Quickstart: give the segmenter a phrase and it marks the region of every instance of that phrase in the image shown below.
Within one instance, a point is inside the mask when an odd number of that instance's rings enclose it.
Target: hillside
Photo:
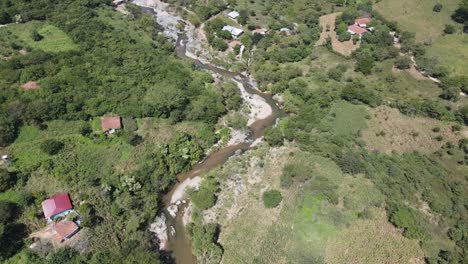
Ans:
[[[466,44],[468,1],[354,1],[302,0],[280,1],[267,0],[113,1],[108,0],[18,1],[0,0],[0,251],[1,263],[434,263],[464,263],[467,258],[468,186],[468,48]]]

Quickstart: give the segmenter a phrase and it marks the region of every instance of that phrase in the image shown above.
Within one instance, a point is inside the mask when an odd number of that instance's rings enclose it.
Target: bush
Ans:
[[[0,192],[3,192],[7,190],[12,187],[14,180],[14,179],[13,175],[8,172],[7,170],[0,168]]]
[[[433,11],[436,12],[440,12],[442,10],[443,6],[442,4],[438,3],[436,3],[433,8]]]
[[[280,192],[277,190],[272,190],[264,192],[262,197],[264,205],[267,208],[273,208],[278,206],[282,200],[282,196]]]
[[[391,214],[390,219],[391,222],[398,227],[404,229],[403,235],[408,238],[413,239],[423,239],[428,237],[422,225],[422,220],[421,220],[423,216],[415,210],[410,208],[404,207],[400,207],[395,211]]]
[[[35,41],[37,42],[38,41],[42,40],[43,38],[44,37],[35,30],[32,33],[31,38]]]
[[[217,187],[217,182],[214,175],[208,175],[202,182],[200,186],[199,191],[193,193],[191,197],[192,199],[193,204],[198,208],[203,210],[211,207],[215,204],[216,200],[216,194],[218,186]]]
[[[445,25],[445,26],[444,30],[443,30],[445,34],[451,34],[455,33],[456,29],[455,26],[451,25],[452,24],[449,24]]]
[[[411,61],[408,57],[404,56],[400,56],[402,57],[397,58],[395,62],[395,67],[402,70],[405,69],[409,69],[411,65],[412,62]]]
[[[43,141],[40,146],[41,150],[50,155],[55,155],[59,153],[62,149],[64,146],[65,145],[61,142],[57,140],[52,139],[48,139],[48,140]]]
[[[351,39],[351,34],[348,32],[346,31],[344,32],[340,34],[339,34],[337,39],[341,42],[347,41]]]
[[[230,32],[226,30],[221,30],[217,32],[217,36],[224,39],[231,40],[232,38],[232,36]]]

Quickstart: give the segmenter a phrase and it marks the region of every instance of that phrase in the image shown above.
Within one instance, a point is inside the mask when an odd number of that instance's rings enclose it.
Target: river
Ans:
[[[164,196],[163,201],[166,209],[172,205],[171,198],[177,187],[186,180],[200,175],[222,165],[239,150],[245,151],[249,150],[253,142],[263,136],[265,129],[275,124],[276,120],[284,114],[273,99],[271,95],[260,91],[253,86],[255,83],[247,73],[238,73],[229,71],[206,61],[206,60],[193,59],[193,55],[188,56],[186,48],[189,40],[185,34],[178,34],[175,53],[182,59],[193,61],[197,68],[221,75],[227,80],[230,79],[242,85],[249,96],[258,95],[271,107],[271,114],[265,118],[255,121],[248,127],[251,133],[251,137],[249,141],[235,145],[225,147],[220,149],[206,157],[203,161],[194,166],[190,171],[177,176],[178,183],[173,186],[171,190]],[[182,217],[186,204],[179,205],[178,215],[174,218],[165,210],[167,226],[175,229],[175,235],[169,235],[169,240],[165,250],[170,254],[175,263],[180,264],[191,264],[197,262],[196,258],[192,253],[191,243],[183,224]],[[135,0],[134,3],[141,6],[147,12],[158,15],[158,10],[160,15],[173,16],[166,19],[170,21],[174,19],[181,20],[181,17],[166,10],[159,10],[156,8],[165,7],[163,3],[159,2],[152,7],[142,4],[141,0]],[[161,23],[163,27],[170,27],[171,33],[167,36],[173,35],[174,28],[174,23]],[[158,22],[164,18],[158,17]],[[190,22],[183,21],[187,24]]]

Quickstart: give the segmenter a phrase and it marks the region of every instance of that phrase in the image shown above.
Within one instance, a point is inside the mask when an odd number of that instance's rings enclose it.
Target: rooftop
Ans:
[[[121,129],[121,118],[118,116],[110,116],[106,117],[102,117],[101,120],[102,131],[106,132],[107,131],[114,129]]]
[[[55,239],[60,242],[67,238],[71,237],[77,230],[78,232],[79,227],[77,224],[72,221],[65,221],[61,222],[58,222],[54,224],[54,230],[55,230],[57,234],[56,233]]]
[[[362,25],[367,24],[371,21],[370,18],[362,17],[355,19],[355,23],[358,24]]]
[[[241,35],[244,31],[241,29],[230,26],[225,26],[221,29],[224,30],[229,31],[233,36],[237,36]]]
[[[356,25],[351,25],[349,26],[348,27],[348,31],[351,31],[355,33],[355,34],[359,34],[360,35],[368,31]]]
[[[232,11],[227,14],[227,15],[231,18],[235,19],[236,18],[240,15],[237,11]]]
[[[36,81],[30,81],[26,83],[22,85],[21,84],[21,88],[24,90],[34,90],[40,88],[40,87]]]
[[[46,218],[50,218],[51,217],[67,210],[73,209],[68,193],[62,193],[54,196],[42,202],[43,211]]]

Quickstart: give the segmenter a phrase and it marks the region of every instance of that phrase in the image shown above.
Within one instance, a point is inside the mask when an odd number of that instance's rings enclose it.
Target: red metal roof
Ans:
[[[366,24],[366,25],[371,21],[370,18],[361,17],[356,19],[355,18],[355,23],[359,24],[363,25],[361,24]]]
[[[117,116],[118,117],[105,117],[101,118],[101,121],[102,131],[106,132],[112,129],[121,129],[121,118]]]
[[[25,90],[34,90],[39,88],[39,84],[38,86],[37,82],[33,81],[30,81],[26,83],[22,85],[21,84],[21,88]]]
[[[73,208],[69,197],[68,193],[61,193],[63,194],[58,194],[42,202],[43,211],[46,218],[49,218],[64,211],[69,210]]]
[[[348,25],[348,30],[349,30],[355,33],[355,34],[359,34],[360,35],[368,31],[366,31],[366,30],[356,25],[350,25],[349,27]]]
[[[64,240],[66,238],[70,236],[74,233],[79,229],[79,226],[75,223],[72,221],[65,221],[63,222],[58,222],[54,224],[54,230],[55,230],[57,234],[55,238],[57,240],[60,242]]]

